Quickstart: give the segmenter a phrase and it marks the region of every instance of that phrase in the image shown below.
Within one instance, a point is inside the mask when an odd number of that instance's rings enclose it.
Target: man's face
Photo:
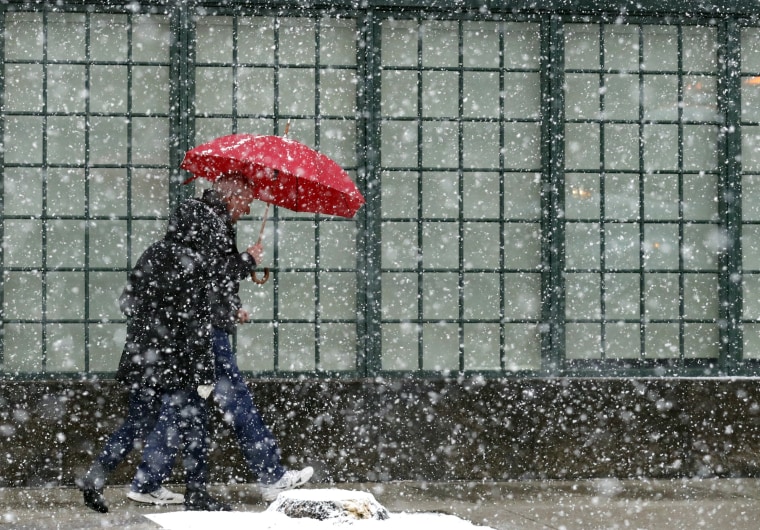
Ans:
[[[234,188],[234,192],[227,198],[227,205],[232,223],[236,223],[241,216],[250,214],[250,204],[254,198],[253,191],[250,187],[242,183],[238,183]]]

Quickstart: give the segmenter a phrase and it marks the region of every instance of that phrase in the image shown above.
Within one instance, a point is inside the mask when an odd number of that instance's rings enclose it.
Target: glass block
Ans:
[[[598,269],[600,266],[600,225],[597,223],[566,223],[566,269]]]
[[[385,122],[381,124],[381,164],[385,167],[416,167],[418,163],[417,157],[418,135],[416,122]]]
[[[85,121],[84,117],[68,116],[48,116],[47,121],[47,161],[52,164],[65,164],[80,165],[84,163],[85,157]]]
[[[611,359],[636,359],[640,357],[640,346],[641,336],[640,327],[638,323],[634,323],[615,322],[613,323],[608,323],[605,329],[605,335],[604,342],[606,358]]]
[[[638,319],[640,316],[640,278],[639,274],[627,273],[612,273],[604,275],[604,290],[605,312],[604,318],[607,320],[628,319]],[[638,354],[638,347],[636,351]]]
[[[88,283],[89,289],[88,296],[89,318],[103,321],[110,320],[118,320],[124,318],[120,310],[118,299],[122,293],[127,283],[127,274],[124,272],[112,272],[90,271],[88,275]]]
[[[89,203],[91,215],[127,215],[127,192],[128,182],[126,169],[96,168],[91,169],[88,182],[90,190]]]
[[[538,173],[506,173],[504,176],[504,187],[505,191],[503,199],[505,218],[510,219],[536,219],[540,217],[541,211],[541,175]]]
[[[42,263],[42,222],[38,220],[15,220],[5,219],[4,223],[3,246],[3,266],[8,267],[40,267]]]
[[[742,335],[743,341],[743,347],[742,351],[744,359],[760,359],[760,324],[750,323],[745,323],[743,326],[743,331]]]
[[[85,336],[83,324],[48,324],[46,340],[46,372],[83,372],[85,368]]]
[[[619,220],[637,220],[639,217],[641,203],[639,196],[640,192],[639,187],[639,177],[635,175],[613,175],[605,176],[605,218]]]
[[[232,100],[233,94],[233,72],[231,68],[223,67],[196,67],[195,72],[195,81],[196,85],[195,96],[195,110],[196,114],[204,115],[215,114],[231,114],[233,106]]]
[[[605,261],[605,268],[609,270],[614,270],[639,269],[640,265],[640,260],[639,225],[632,223],[608,224],[605,225],[604,245]]]
[[[319,369],[330,371],[353,371],[357,369],[356,355],[357,343],[356,328],[355,324],[322,323],[320,326],[319,349]]]
[[[424,117],[457,117],[459,114],[459,73],[447,71],[422,71],[422,112]]]
[[[127,15],[107,13],[91,13],[90,18],[90,53],[93,60],[98,61],[126,61],[128,57],[129,45],[128,39],[129,31],[129,19]]]
[[[565,155],[566,159],[565,166],[568,170],[578,170],[587,169],[598,170],[600,165],[600,133],[599,124],[591,123],[565,123]]]
[[[683,26],[683,70],[690,72],[717,72],[718,68],[718,54],[720,46],[717,39],[717,29],[714,27],[700,26]]]
[[[308,371],[316,369],[315,356],[315,340],[313,324],[295,324],[281,323],[279,327],[278,358],[278,369],[281,371]]]
[[[319,301],[321,318],[330,320],[333,319],[349,320],[356,319],[357,315],[357,278],[355,273],[345,272],[319,272]]]
[[[100,324],[89,324],[89,368],[90,372],[116,372],[126,338],[126,324],[110,324],[98,323]]]
[[[53,268],[62,267],[85,267],[85,228],[86,222],[82,220],[51,220],[47,222],[46,253],[46,265]]]
[[[127,266],[127,225],[126,221],[118,221],[94,220],[90,221],[89,242],[89,265],[92,267],[106,267],[121,268]]]
[[[170,147],[172,143],[172,137],[170,133],[170,118],[142,118],[134,117],[133,121],[132,134],[132,162],[136,164],[168,165],[170,160]]]
[[[662,224],[649,224],[645,225],[644,251],[645,267],[650,270],[663,269],[677,270],[679,266],[680,249],[679,244],[678,225],[673,223],[664,223]]]
[[[275,72],[273,68],[268,68],[240,67],[238,71],[237,98],[236,102],[238,112],[244,114],[263,114],[270,115],[274,113],[274,76]]]
[[[210,118],[196,117],[195,122],[196,129],[195,134],[195,146],[212,140],[215,138],[233,133],[233,123],[231,118]]]
[[[395,319],[404,320],[412,320],[417,318],[418,308],[418,277],[416,273],[382,273],[381,279],[382,318],[385,320],[391,320]]]
[[[721,119],[718,109],[717,82],[717,77],[699,76],[684,76],[683,97],[683,119],[686,121],[708,121],[715,122]]]
[[[609,120],[637,120],[639,115],[640,99],[639,76],[626,74],[618,74],[606,75],[604,78],[603,101],[604,117]],[[645,105],[647,102],[646,97],[649,93],[645,83]],[[601,89],[597,88],[592,94],[598,93]],[[677,90],[675,94],[677,97]]]
[[[459,349],[458,328],[458,324],[441,323],[423,324],[423,362],[422,369],[427,370],[442,371],[459,370]]]
[[[272,64],[274,61],[274,38],[276,23],[274,17],[263,17],[254,16],[250,17],[238,17],[237,41],[238,51],[238,61],[244,63]]]
[[[565,65],[566,69],[598,69],[600,66],[600,29],[598,25],[594,24],[566,24],[564,33],[565,43]]]
[[[565,215],[566,219],[597,219],[601,216],[600,203],[600,179],[599,175],[591,174],[581,174],[567,173],[565,179]]]
[[[500,44],[500,27],[498,22],[476,21],[465,21],[463,24],[463,63],[465,67],[492,68],[499,68]],[[515,44],[519,42],[518,39],[512,39]]]
[[[459,167],[459,135],[457,122],[451,121],[436,121],[434,122],[423,122],[422,131],[422,164],[425,167],[436,168],[455,168]],[[406,148],[413,148],[411,145]]]
[[[38,116],[11,116],[4,116],[4,163],[9,164],[42,164],[43,135],[43,118]]]
[[[52,320],[58,320],[83,319],[85,315],[85,272],[62,272],[50,271],[46,277],[46,317]]]
[[[341,166],[345,168],[357,165],[357,140],[356,135],[358,127],[356,121],[339,119],[333,120],[324,118],[321,122],[319,150],[327,155]],[[356,181],[355,171],[349,173],[355,183]]]
[[[741,66],[742,72],[749,72],[756,73],[760,72],[760,28],[754,27],[743,27],[741,30]]]
[[[755,83],[760,80],[760,77],[754,76],[750,77],[743,77],[741,85],[741,119],[746,122],[749,121],[756,122],[760,121],[760,91]]]
[[[683,214],[685,219],[693,220],[716,221],[718,217],[718,184],[716,175],[702,174],[698,175],[684,175],[683,180]]]
[[[19,324],[5,323],[3,327],[3,371],[10,374],[23,373],[38,373],[42,371],[43,367],[42,342],[42,326],[38,324]]]
[[[540,134],[540,127],[539,123],[509,122],[503,125],[505,144],[503,149],[504,159],[504,167],[511,169],[530,170],[540,168],[540,151],[541,147]]]
[[[133,80],[131,88],[132,92],[132,112],[148,114],[168,114],[171,110],[170,98],[171,90],[170,67],[158,66],[132,66],[132,72]]]
[[[395,172],[385,171],[381,173],[381,200],[382,218],[388,218],[403,217],[410,218],[418,216],[418,174],[409,172]]]
[[[684,318],[691,319],[717,319],[719,315],[719,287],[717,274],[684,274]]]
[[[760,220],[760,177],[755,175],[744,175],[742,178],[742,193],[741,197],[742,217],[744,221],[756,221]]]
[[[279,18],[280,23],[279,42],[279,56],[280,64],[301,65],[315,65],[316,44],[316,22],[301,16],[292,18],[284,17]]]
[[[637,25],[605,25],[603,29],[604,33],[604,40],[605,68],[612,70],[628,71],[633,72],[638,71],[639,65],[639,30]]]
[[[87,33],[86,28],[86,16],[81,13],[48,13],[46,18],[47,36],[47,48],[48,60],[83,61],[87,59],[86,48]]]
[[[6,60],[32,60],[41,61],[43,57],[45,40],[43,18],[43,12],[12,12],[6,12],[4,30],[4,51]]]
[[[512,22],[507,22],[503,24],[504,32],[504,64],[506,68],[538,69],[540,64],[540,25],[536,23]]]
[[[312,115],[316,113],[315,104],[315,96],[316,88],[314,71],[310,69],[282,69],[279,71],[280,93],[279,91],[280,101],[279,112],[282,114],[307,114]]]
[[[173,39],[169,16],[150,14],[133,16],[132,37],[132,58],[134,62],[167,63],[170,57],[171,46]]]
[[[19,168],[5,167],[3,181],[3,209],[5,215],[17,215],[40,216],[42,212],[42,187],[43,179],[41,170],[33,168]]]
[[[417,23],[413,20],[385,20],[381,22],[381,58],[383,66],[416,66],[418,61],[418,40],[419,36]]]
[[[302,320],[313,321],[315,317],[315,283],[314,273],[288,272],[280,272],[278,276],[279,282],[279,317],[283,319],[294,320]]]
[[[38,64],[4,64],[5,69],[4,86],[4,112],[42,112],[44,99],[43,86],[43,73],[42,66]]]
[[[249,323],[237,326],[237,334],[236,351],[239,368],[244,371],[260,372],[274,370],[274,327],[273,323]]]
[[[742,280],[742,289],[743,301],[742,310],[744,319],[760,319],[760,275],[756,274],[744,273]]]
[[[672,171],[677,169],[679,160],[678,153],[678,125],[645,124],[643,138],[645,171],[649,172],[660,171]]]
[[[504,75],[504,92],[506,96],[506,101],[503,109],[505,118],[510,119],[524,118],[533,119],[538,119],[540,116],[540,82],[538,73],[506,72]],[[496,112],[490,116],[497,116]],[[496,101],[491,105],[496,105]]]
[[[90,124],[89,142],[90,148],[90,161],[94,164],[126,164],[128,160],[128,121],[122,117],[108,117],[94,116],[89,118]]]
[[[681,336],[679,324],[663,323],[647,323],[645,329],[645,350],[646,358],[651,359],[678,359],[680,356],[680,336]]]
[[[658,74],[644,75],[643,98],[644,116],[646,120],[663,121],[673,121],[678,119],[679,113],[679,108],[683,108],[683,105],[679,105],[679,76],[675,75]],[[638,105],[630,107],[628,119],[637,119],[629,114],[638,114]],[[638,97],[638,85],[628,87],[632,97]],[[637,83],[637,76],[629,76],[633,81]]]
[[[565,101],[565,111],[566,119],[570,120],[581,119],[600,119],[600,96],[601,88],[598,74],[583,74],[567,73],[565,77],[565,87],[564,91]],[[605,109],[609,111],[606,98],[605,100]]]
[[[422,216],[426,218],[457,218],[459,210],[459,180],[457,172],[427,172],[422,174],[422,195],[423,199]]]
[[[708,125],[683,125],[683,166],[686,171],[695,171],[718,170],[718,145],[721,140],[718,126]]]
[[[612,170],[639,170],[640,166],[639,141],[639,126],[632,124],[605,124],[604,129],[604,154],[605,158],[604,163],[606,168]]]
[[[568,273],[566,276],[566,305],[565,314],[567,319],[597,319],[601,318],[600,302],[601,300],[601,275],[593,273]]]
[[[449,319],[454,320],[458,318],[459,297],[458,282],[458,274],[454,273],[433,273],[429,272],[423,277],[422,284],[423,318],[428,319]]]
[[[678,319],[680,314],[679,305],[680,296],[679,275],[672,273],[649,273],[644,275],[645,286],[644,289],[644,296],[646,315],[647,319]]]
[[[462,164],[463,168],[491,168],[495,169],[499,168],[500,160],[500,151],[499,147],[500,137],[500,128],[498,123],[482,122],[463,123],[462,138],[463,143]]]
[[[138,169],[132,169],[130,183],[132,190],[132,199],[131,206],[133,215],[157,216],[169,214],[169,201],[168,197],[169,191],[170,174],[168,170],[148,169]]]
[[[196,47],[196,62],[202,64],[219,63],[228,64],[233,62],[233,18],[224,16],[213,15],[200,17],[196,20],[195,35]]]
[[[686,323],[684,326],[684,358],[691,359],[695,358],[702,359],[718,359],[720,355],[720,346],[721,342],[719,330],[717,324],[696,323]]]
[[[469,269],[473,268],[480,269],[498,269],[500,262],[500,224],[495,222],[468,222],[463,225],[464,237],[463,245],[464,249],[464,267]]]
[[[642,29],[643,37],[643,43],[644,63],[642,66],[644,70],[655,71],[660,71],[667,70],[674,71],[678,69],[678,28],[675,26],[657,25],[644,25]]]
[[[274,320],[274,296],[275,282],[271,280],[264,284],[260,285],[246,280],[240,283],[240,295],[244,308],[249,311],[252,320]],[[262,267],[267,265],[267,259],[265,253],[265,262]],[[261,272],[259,272],[257,277],[261,277]]]
[[[420,29],[422,37],[422,63],[424,67],[447,66],[458,66],[459,60],[459,38],[458,23],[451,21],[425,21],[421,23]]]
[[[79,168],[49,168],[47,174],[47,208],[48,214],[55,216],[69,215],[74,216],[83,216],[86,211],[86,199],[84,170]]]
[[[535,269],[539,267],[541,262],[541,246],[540,225],[536,223],[504,223],[504,239],[505,243],[504,256],[504,266],[508,269]]]
[[[510,273],[504,275],[504,318],[510,320],[535,319],[540,318],[541,310],[541,279],[540,274],[532,273]]]
[[[568,323],[565,327],[565,334],[566,338],[565,353],[566,359],[571,360],[600,359],[602,354],[601,331],[601,325],[590,323]]]
[[[745,125],[742,128],[742,133],[741,137],[742,143],[742,167],[745,172],[756,172],[760,171],[760,127]]]
[[[419,361],[418,346],[420,341],[418,328],[418,324],[406,323],[400,324],[384,324],[382,330],[382,360],[381,362],[383,370],[419,370]]]
[[[505,363],[507,371],[530,370],[537,370],[541,368],[541,341],[538,326],[531,324],[504,324],[505,344],[504,343],[505,357]]]
[[[424,268],[458,268],[458,252],[459,244],[458,223],[452,222],[437,222],[435,223],[424,223],[422,230],[422,257]]]
[[[416,72],[406,71],[383,70],[381,73],[381,112],[383,116],[396,117],[416,117],[418,113],[418,76]]]
[[[5,271],[3,277],[3,318],[12,320],[16,319],[37,320],[41,318],[42,312],[42,278],[40,272],[23,272]]]
[[[657,175],[644,175],[644,215],[646,220],[677,220],[679,216],[679,181],[676,175],[657,174]]]
[[[468,320],[500,320],[501,306],[499,274],[493,273],[466,273],[464,276],[464,318]]]
[[[354,117],[356,113],[356,101],[357,97],[356,93],[357,81],[356,72],[352,70],[325,70],[320,73],[319,81],[320,101],[320,112],[322,115],[345,116]]]
[[[500,214],[500,181],[498,173],[474,172],[468,172],[463,174],[462,179],[463,190],[462,199],[463,206],[462,207],[464,217],[474,219],[491,219],[498,218]]]
[[[316,239],[315,226],[312,222],[300,221],[281,222],[278,226],[279,266],[283,268],[310,267],[315,267],[315,251]]]
[[[357,20],[325,18],[320,22],[320,65],[355,65],[356,61],[358,33],[357,31]]]
[[[500,326],[496,324],[465,323],[463,326],[464,330],[464,370],[500,370],[501,366],[500,357],[501,348],[500,345]]]
[[[357,229],[356,224],[351,222],[327,221],[321,221],[319,227],[319,235],[320,257],[319,261],[320,267],[328,269],[343,269],[350,270],[356,268],[357,253],[356,246]]]
[[[166,230],[166,220],[150,220],[146,221],[140,220],[133,220],[131,226],[131,246],[130,261],[128,267],[133,267],[139,257],[151,244],[164,237]]]
[[[90,108],[92,112],[115,113],[126,113],[129,99],[127,95],[128,81],[128,67],[113,65],[91,65],[90,70],[90,81],[89,96]]]
[[[381,229],[382,245],[382,268],[409,268],[416,269],[419,261],[418,240],[417,224],[404,222],[384,222]]]

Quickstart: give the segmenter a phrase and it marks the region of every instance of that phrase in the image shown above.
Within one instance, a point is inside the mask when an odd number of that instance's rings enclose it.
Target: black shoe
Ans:
[[[101,490],[99,490],[92,488],[83,488],[82,490],[84,498],[84,502],[86,506],[95,511],[101,513],[107,513],[109,510]]]
[[[207,491],[187,491],[185,494],[184,505],[186,510],[195,511],[232,511],[231,507],[227,504],[210,496]]]

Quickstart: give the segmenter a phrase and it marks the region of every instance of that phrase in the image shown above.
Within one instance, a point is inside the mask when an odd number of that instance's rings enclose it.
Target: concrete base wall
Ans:
[[[760,381],[748,379],[566,379],[436,380],[358,380],[250,381],[250,387],[262,414],[279,441],[285,463],[289,468],[309,464],[317,468],[316,481],[360,482],[394,480],[456,480],[565,479],[603,477],[757,476],[760,471]],[[114,381],[81,382],[57,381],[3,382],[0,386],[0,486],[68,485],[81,475],[126,411],[126,392]],[[235,439],[218,412],[211,420],[212,482],[255,481],[242,462]],[[111,476],[109,484],[129,483],[140,452],[136,451]],[[177,463],[172,482],[183,483],[181,462]]]

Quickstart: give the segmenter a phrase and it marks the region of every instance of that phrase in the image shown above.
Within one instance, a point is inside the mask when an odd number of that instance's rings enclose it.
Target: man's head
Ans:
[[[242,215],[246,215],[250,213],[250,205],[254,197],[254,191],[249,181],[244,177],[240,175],[223,175],[214,182],[213,187],[221,196],[228,209],[232,223],[236,223]]]

